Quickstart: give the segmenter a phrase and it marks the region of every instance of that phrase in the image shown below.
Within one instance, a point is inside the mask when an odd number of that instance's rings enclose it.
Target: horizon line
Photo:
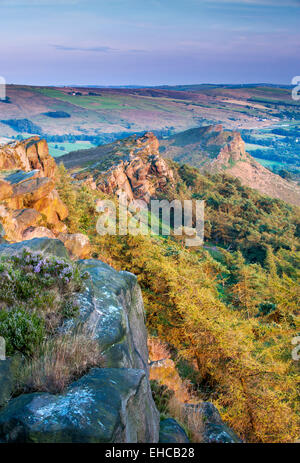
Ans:
[[[6,83],[6,86],[38,87],[55,87],[72,88],[70,87],[79,88],[150,88],[173,87],[181,87],[185,86],[189,87],[198,86],[255,86],[263,85],[274,86],[280,86],[293,87],[292,83],[265,82],[244,82],[236,83],[212,82],[203,82],[201,83],[190,83],[168,84],[166,83],[157,85],[151,84],[147,85],[137,84],[122,84],[116,85],[94,84],[71,84],[33,84],[11,83]]]

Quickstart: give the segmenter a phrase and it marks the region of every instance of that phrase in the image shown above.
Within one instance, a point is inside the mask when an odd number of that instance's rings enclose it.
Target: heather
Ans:
[[[25,390],[48,390],[52,392],[57,392],[63,389],[74,377],[78,377],[90,367],[100,363],[100,355],[97,343],[91,339],[88,334],[78,328],[72,333],[64,334],[62,330],[63,325],[68,320],[76,321],[79,314],[79,307],[76,301],[76,295],[84,289],[84,281],[88,278],[88,274],[82,274],[76,264],[53,256],[47,256],[42,253],[25,249],[18,255],[2,258],[0,262],[0,335],[5,339],[7,356],[11,357],[17,354],[21,356],[22,362],[16,384],[16,393]]]

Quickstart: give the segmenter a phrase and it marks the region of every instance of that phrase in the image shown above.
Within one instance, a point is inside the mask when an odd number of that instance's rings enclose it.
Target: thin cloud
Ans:
[[[50,45],[57,50],[66,51],[71,51],[90,52],[94,52],[105,53],[114,51],[118,51],[120,50],[107,46],[85,47],[66,46],[64,45],[53,44],[54,45]]]
[[[57,5],[55,6],[70,5],[75,5],[80,3],[84,0],[0,0],[0,6],[8,6],[12,7],[17,6],[50,6]]]
[[[123,53],[121,52],[132,53],[145,53],[149,52],[147,50],[139,49],[131,49],[123,50],[115,48],[108,46],[98,46],[86,47],[72,46],[56,44],[50,44],[51,47],[59,51],[79,52],[98,53],[107,53],[116,52]]]

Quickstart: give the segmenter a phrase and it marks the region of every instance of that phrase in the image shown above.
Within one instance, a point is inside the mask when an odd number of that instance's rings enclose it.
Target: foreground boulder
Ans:
[[[8,406],[0,416],[0,439],[4,442],[51,443],[97,443],[120,442],[136,443],[157,441],[157,417],[145,399],[147,392],[147,379],[144,370],[124,369],[93,369],[90,373],[71,385],[64,394],[54,395],[43,393],[27,394],[12,400]]]

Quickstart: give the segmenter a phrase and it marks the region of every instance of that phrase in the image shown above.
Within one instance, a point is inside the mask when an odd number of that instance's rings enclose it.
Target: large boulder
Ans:
[[[98,339],[107,366],[143,369],[148,372],[148,362],[147,333],[145,325],[145,315],[141,291],[135,276],[127,272],[118,272],[103,262],[91,259],[79,261],[81,270],[90,274],[86,290],[78,296],[78,302],[81,309],[82,322],[92,333],[94,338]]]
[[[190,442],[187,435],[185,431],[177,422],[177,421],[171,418],[161,420],[160,424],[159,443],[188,443]]]
[[[86,289],[77,297],[80,306],[79,325],[87,328],[87,335],[97,339],[102,352],[105,368],[93,370],[71,385],[63,393],[56,395],[45,393],[24,394],[10,400],[8,404],[0,413],[0,442],[158,442],[159,434],[159,414],[153,401],[148,374],[148,359],[147,336],[142,296],[135,276],[126,272],[118,272],[107,265],[97,260],[80,260],[79,265],[81,270],[89,273],[90,278],[86,280]],[[0,244],[0,256],[15,255],[25,248],[67,258],[69,254],[61,241],[45,238],[36,239],[13,244]],[[63,328],[66,332],[70,332],[78,326],[75,322],[67,321]]]
[[[42,216],[39,212],[32,208],[18,209],[12,210],[8,207],[1,205],[0,208],[0,215],[5,233],[4,233],[7,238],[11,241],[21,241],[23,238],[23,233],[25,229],[31,226],[39,225],[42,221]]]
[[[63,394],[53,395],[46,393],[36,393],[23,395],[11,401],[0,415],[0,438],[3,442],[42,443],[123,443],[158,442],[158,422],[155,409],[151,408],[145,397],[147,393],[147,379],[144,370],[128,369],[93,369],[90,373],[71,385]]]
[[[1,360],[0,358],[0,409],[8,402],[11,397],[14,382],[10,371],[10,360]]]

